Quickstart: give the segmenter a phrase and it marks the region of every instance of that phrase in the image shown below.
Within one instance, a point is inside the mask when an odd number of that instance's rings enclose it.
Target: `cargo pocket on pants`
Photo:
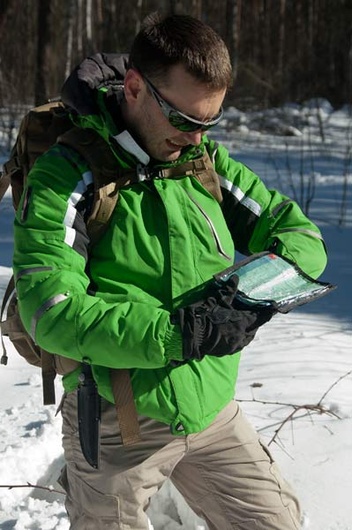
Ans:
[[[284,507],[287,507],[289,503],[289,499],[285,499],[285,498],[282,494],[286,485],[285,481],[281,475],[277,465],[268,447],[260,440],[259,441],[260,445],[268,459],[270,464],[270,473],[274,479],[278,486],[281,500]]]
[[[270,463],[270,472],[278,486],[280,498],[283,506],[286,510],[292,523],[294,528],[299,529],[300,527],[300,508],[298,500],[288,482],[282,476],[278,466],[271,453],[268,447],[259,439],[259,442],[264,452],[268,458]]]
[[[120,528],[120,509],[118,496],[104,493],[96,489],[91,486],[70,469],[65,467],[62,472],[58,482],[64,489],[66,493],[66,498],[65,505],[70,521],[72,530],[98,530],[102,529],[117,530]]]

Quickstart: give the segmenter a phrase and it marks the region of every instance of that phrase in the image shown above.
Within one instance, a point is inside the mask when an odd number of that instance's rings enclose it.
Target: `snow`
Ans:
[[[254,426],[259,430],[285,475],[297,491],[304,513],[304,528],[311,530],[352,530],[352,511],[350,505],[352,486],[352,380],[351,348],[352,328],[350,305],[352,297],[351,236],[352,229],[351,168],[351,109],[347,107],[335,111],[326,100],[313,100],[301,106],[293,104],[263,112],[244,113],[232,108],[227,110],[224,123],[211,134],[225,144],[233,155],[257,172],[268,185],[300,200],[309,207],[309,215],[319,224],[328,248],[329,264],[321,279],[337,284],[338,288],[327,296],[285,315],[278,315],[259,332],[255,340],[243,353],[237,396]],[[40,371],[26,364],[9,345],[9,364],[0,368],[1,397],[0,418],[0,529],[68,530],[69,526],[63,505],[64,497],[56,480],[63,463],[61,444],[61,419],[54,406],[42,406]],[[152,501],[148,511],[151,526],[156,530],[206,530],[206,524],[196,517],[170,483],[166,483]],[[12,213],[11,200],[8,193],[0,206],[0,298],[11,273],[12,235]],[[60,381],[56,381],[58,401],[61,393]]]

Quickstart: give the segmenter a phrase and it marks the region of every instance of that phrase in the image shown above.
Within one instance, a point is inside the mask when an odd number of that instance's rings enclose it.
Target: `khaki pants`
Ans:
[[[77,396],[75,391],[65,396],[62,408],[63,424],[63,444],[67,463],[59,480],[66,491],[66,507],[71,523],[70,530],[148,530],[148,521],[145,512],[151,498],[169,477],[196,514],[206,521],[209,530],[296,530],[300,528],[300,516],[298,503],[288,484],[283,480],[268,450],[260,441],[257,434],[242,414],[237,402],[232,402],[221,412],[210,426],[200,433],[179,437],[171,436],[168,426],[146,418],[140,418],[142,441],[134,446],[126,447],[121,445],[114,406],[102,400],[101,446],[101,461],[99,470],[92,469],[86,462],[81,452],[77,431]]]

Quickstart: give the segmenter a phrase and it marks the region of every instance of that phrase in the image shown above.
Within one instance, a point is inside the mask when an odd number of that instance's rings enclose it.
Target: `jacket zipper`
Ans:
[[[192,202],[197,208],[205,219],[210,229],[212,236],[214,240],[219,254],[226,259],[233,262],[233,258],[225,252],[221,244],[220,239],[220,238],[212,221],[208,215],[199,203],[185,190],[184,190],[187,195]]]

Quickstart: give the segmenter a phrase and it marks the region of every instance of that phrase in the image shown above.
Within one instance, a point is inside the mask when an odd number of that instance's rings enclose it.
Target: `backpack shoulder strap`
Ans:
[[[94,194],[93,207],[87,222],[87,229],[90,240],[90,247],[100,240],[106,229],[117,202],[119,189],[124,186],[138,180],[136,170],[118,170],[117,161],[108,143],[93,129],[82,129],[77,127],[73,127],[58,138],[58,142],[62,144],[70,147],[79,153],[86,161],[92,171],[94,184]]]
[[[214,166],[207,151],[206,148],[204,154],[200,157],[176,166],[160,170],[159,174],[163,178],[176,178],[182,175],[193,175],[208,191],[220,204],[223,199],[218,176],[214,168]]]
[[[214,197],[221,205],[223,199],[220,184],[219,177],[215,170],[214,166],[211,160],[207,149],[205,149],[205,153],[199,161],[202,165],[195,167],[195,176],[199,181]],[[193,161],[197,163],[197,160]]]
[[[111,369],[110,373],[112,389],[115,401],[116,412],[120,429],[120,433],[123,445],[131,445],[139,442],[141,438],[137,412],[134,400],[133,392],[129,369]]]

